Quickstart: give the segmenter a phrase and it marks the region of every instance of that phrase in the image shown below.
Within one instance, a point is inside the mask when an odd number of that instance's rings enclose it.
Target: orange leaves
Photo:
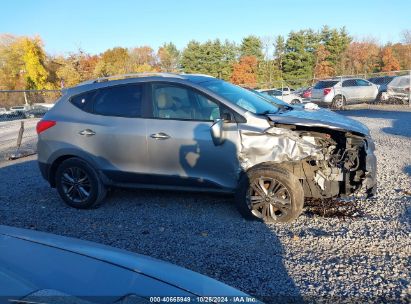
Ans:
[[[233,71],[230,80],[232,82],[235,84],[245,85],[253,88],[256,86],[257,78],[257,68],[258,62],[256,56],[243,56],[238,63],[233,64]]]
[[[381,58],[382,56],[382,71],[384,72],[395,71],[400,70],[400,64],[396,57],[393,54],[392,47],[388,47],[390,46],[386,47],[382,50]]]

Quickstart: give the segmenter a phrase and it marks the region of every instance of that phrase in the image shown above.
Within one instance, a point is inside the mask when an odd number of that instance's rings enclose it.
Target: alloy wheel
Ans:
[[[253,215],[262,219],[271,219],[275,220],[279,218],[287,216],[291,209],[291,197],[289,191],[282,183],[275,179],[267,177],[260,177],[251,182],[248,194],[248,200],[250,209]]]
[[[90,197],[91,189],[91,184],[90,179],[87,173],[83,169],[76,167],[69,167],[64,170],[61,178],[62,178],[61,182],[64,193],[70,200],[76,203],[82,203],[86,201]]]

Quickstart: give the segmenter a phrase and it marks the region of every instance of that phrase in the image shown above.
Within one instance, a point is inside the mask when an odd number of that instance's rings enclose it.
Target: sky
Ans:
[[[1,3],[0,33],[31,36],[38,35],[42,37],[47,53],[55,55],[78,51],[79,47],[87,53],[97,54],[115,46],[130,47],[148,45],[155,49],[165,42],[174,42],[180,50],[191,40],[204,41],[217,38],[240,42],[243,37],[252,34],[262,37],[266,36],[273,37],[306,28],[319,29],[324,25],[337,28],[345,26],[350,34],[356,39],[371,37],[381,43],[401,41],[401,32],[406,29],[411,29],[411,0],[283,0],[279,1],[273,0],[159,0],[6,0]]]

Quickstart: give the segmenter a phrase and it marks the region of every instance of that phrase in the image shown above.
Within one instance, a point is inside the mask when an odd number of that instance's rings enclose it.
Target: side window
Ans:
[[[94,98],[94,103],[93,112],[96,114],[108,116],[133,117],[141,117],[142,93],[142,86],[133,84],[134,85],[124,85],[116,86],[100,89]]]
[[[358,86],[369,86],[369,83],[366,81],[362,79],[357,79],[356,82]]]
[[[77,95],[71,98],[70,101],[71,103],[82,110],[89,112],[91,112],[92,108],[92,106],[93,98],[96,93],[96,91],[95,90]]]
[[[168,84],[153,84],[152,87],[153,109],[153,117],[157,118],[190,120],[205,121],[212,121],[220,117],[220,109],[217,103],[216,103],[205,96],[189,88]]]
[[[356,80],[352,79],[348,79],[350,80],[344,80],[342,84],[342,87],[350,87],[357,86]]]

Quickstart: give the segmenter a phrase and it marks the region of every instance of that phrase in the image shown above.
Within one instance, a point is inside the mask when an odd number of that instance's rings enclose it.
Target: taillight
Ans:
[[[330,93],[331,89],[332,88],[326,88],[324,89],[323,90],[323,94],[324,96]]]
[[[46,120],[42,120],[38,122],[36,128],[37,134],[39,134],[48,129],[56,125],[56,121]]]

